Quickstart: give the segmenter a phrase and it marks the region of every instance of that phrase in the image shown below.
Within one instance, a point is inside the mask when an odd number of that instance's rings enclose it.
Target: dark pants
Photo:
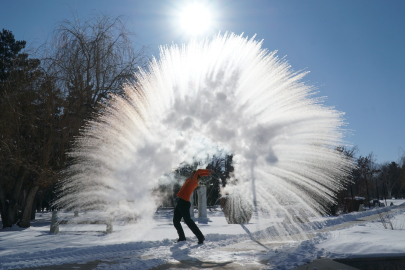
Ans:
[[[179,197],[176,206],[174,210],[173,223],[178,233],[179,237],[179,239],[183,240],[186,239],[185,236],[183,229],[180,223],[182,217],[184,221],[190,229],[196,236],[199,240],[203,239],[204,237],[203,235],[193,220],[191,219],[190,214],[190,209],[191,203],[180,198]]]

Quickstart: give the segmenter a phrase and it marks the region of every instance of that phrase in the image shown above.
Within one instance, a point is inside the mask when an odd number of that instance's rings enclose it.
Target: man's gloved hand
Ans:
[[[210,171],[210,175],[211,177],[216,179],[219,180],[220,179],[219,175],[215,173],[216,172],[212,170],[208,170]]]

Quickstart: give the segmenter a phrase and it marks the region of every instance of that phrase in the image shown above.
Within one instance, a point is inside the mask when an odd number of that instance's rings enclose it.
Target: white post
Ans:
[[[190,208],[190,215],[191,219],[195,220],[194,219],[194,195],[193,197],[194,191],[191,195],[190,200],[191,205]]]
[[[108,234],[113,233],[113,227],[111,219],[110,221],[109,219],[106,223],[106,233]]]
[[[53,211],[52,214],[52,216],[50,228],[50,233],[57,234],[59,231],[59,224],[57,222],[58,220],[57,211]]]
[[[208,220],[207,215],[207,205],[206,190],[207,190],[206,186],[200,186],[200,188],[198,190],[198,215],[199,221],[203,221],[203,222]]]

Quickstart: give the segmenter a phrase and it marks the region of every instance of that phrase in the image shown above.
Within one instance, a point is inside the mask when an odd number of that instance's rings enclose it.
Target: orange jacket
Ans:
[[[193,193],[194,189],[198,186],[199,176],[202,177],[210,175],[210,174],[209,170],[205,169],[200,169],[196,171],[192,177],[187,178],[185,182],[178,193],[176,195],[186,201],[190,201],[191,194]]]

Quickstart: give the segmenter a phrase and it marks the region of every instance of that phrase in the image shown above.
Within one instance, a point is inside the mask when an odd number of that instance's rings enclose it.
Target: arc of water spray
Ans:
[[[286,61],[277,57],[275,53],[261,48],[262,42],[231,34],[217,36],[210,40],[194,41],[182,46],[162,47],[159,60],[154,59],[150,62],[148,70],[141,70],[135,75],[137,83],[124,85],[125,97],[114,96],[98,118],[90,122],[76,142],[74,148],[69,154],[75,163],[66,170],[58,191],[59,197],[54,204],[66,209],[95,210],[94,215],[104,215],[110,218],[150,222],[161,197],[152,195],[159,183],[171,184],[176,180],[169,172],[183,162],[190,163],[225,151],[234,155],[234,172],[223,191],[239,198],[237,207],[244,210],[254,206],[255,213],[273,221],[272,234],[285,236],[303,231],[303,225],[275,222],[280,218],[300,209],[315,216],[325,213],[324,206],[334,201],[334,194],[344,186],[342,175],[347,174],[352,163],[333,149],[343,144],[343,113],[323,105],[320,99],[313,97],[313,87],[302,82],[305,73],[294,72]]]
[[[251,165],[251,172],[252,190],[253,200],[254,212],[254,216],[256,219],[256,224],[258,224],[258,219],[257,206],[256,189],[255,183],[254,168],[254,162],[252,162]]]

